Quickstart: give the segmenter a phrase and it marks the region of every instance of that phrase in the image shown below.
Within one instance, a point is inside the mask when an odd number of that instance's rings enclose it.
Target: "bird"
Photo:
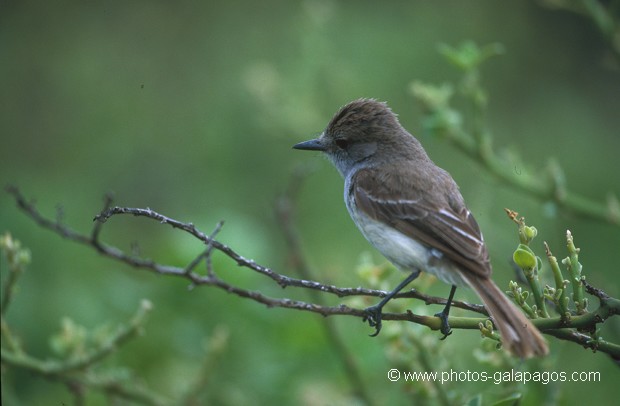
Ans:
[[[501,334],[502,346],[514,355],[524,359],[548,354],[548,347],[540,332],[532,323],[511,301],[492,280],[492,269],[488,249],[479,226],[471,212],[466,206],[458,186],[450,174],[435,164],[429,157],[420,142],[401,125],[396,114],[383,102],[368,98],[353,100],[338,110],[319,137],[293,145],[298,150],[322,151],[329,158],[344,179],[344,200],[351,218],[366,239],[393,264],[409,275],[377,304],[364,310],[365,319],[375,330],[375,335],[380,333],[383,306],[422,272],[434,274],[437,278],[452,287],[444,310],[434,316],[440,317],[443,340],[451,333],[448,320],[450,308],[457,286],[467,286],[473,289],[483,302],[494,324]]]

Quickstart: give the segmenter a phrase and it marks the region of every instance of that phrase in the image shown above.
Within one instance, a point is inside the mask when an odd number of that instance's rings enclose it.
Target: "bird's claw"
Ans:
[[[372,306],[364,309],[364,314],[363,321],[368,322],[369,326],[375,328],[375,332],[369,336],[376,337],[380,333],[382,326],[382,308],[377,306]]]
[[[452,334],[452,331],[449,325],[448,318],[448,316],[442,311],[443,312],[436,313],[434,316],[439,318],[441,320],[441,324],[440,329],[441,333],[444,334],[442,338],[439,339],[441,340],[445,340],[448,336]]]

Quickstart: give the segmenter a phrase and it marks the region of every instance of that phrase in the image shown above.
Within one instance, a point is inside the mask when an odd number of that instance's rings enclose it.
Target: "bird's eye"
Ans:
[[[337,139],[335,142],[338,148],[342,149],[346,149],[347,148],[349,144],[348,140],[344,139]]]

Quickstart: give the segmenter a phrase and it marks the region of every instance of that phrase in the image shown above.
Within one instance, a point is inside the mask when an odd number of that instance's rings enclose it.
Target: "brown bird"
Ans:
[[[523,358],[546,355],[549,349],[539,331],[492,281],[489,254],[477,222],[467,208],[457,185],[449,173],[435,165],[428,156],[419,141],[403,128],[395,115],[386,104],[372,99],[359,99],[341,108],[331,120],[323,133],[318,138],[294,145],[295,149],[323,151],[345,179],[344,195],[346,206],[353,220],[367,240],[398,268],[411,274],[397,288],[376,305],[366,309],[366,319],[378,334],[381,328],[381,312],[384,305],[423,271],[431,273],[452,286],[448,301],[443,311],[435,315],[441,318],[443,338],[450,334],[448,316],[452,299],[457,286],[470,286],[483,301],[495,325],[501,333],[503,346],[515,355]]]

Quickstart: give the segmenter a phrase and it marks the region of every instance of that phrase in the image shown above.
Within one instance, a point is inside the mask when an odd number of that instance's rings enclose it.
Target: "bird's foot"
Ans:
[[[370,326],[375,328],[375,333],[369,336],[374,337],[379,334],[382,327],[382,306],[375,305],[364,309],[364,314],[363,321],[368,323]]]
[[[452,334],[452,331],[449,325],[448,318],[448,316],[445,311],[441,311],[443,312],[436,313],[434,316],[439,318],[441,321],[440,332],[445,335],[439,340],[445,340],[448,336]]]

